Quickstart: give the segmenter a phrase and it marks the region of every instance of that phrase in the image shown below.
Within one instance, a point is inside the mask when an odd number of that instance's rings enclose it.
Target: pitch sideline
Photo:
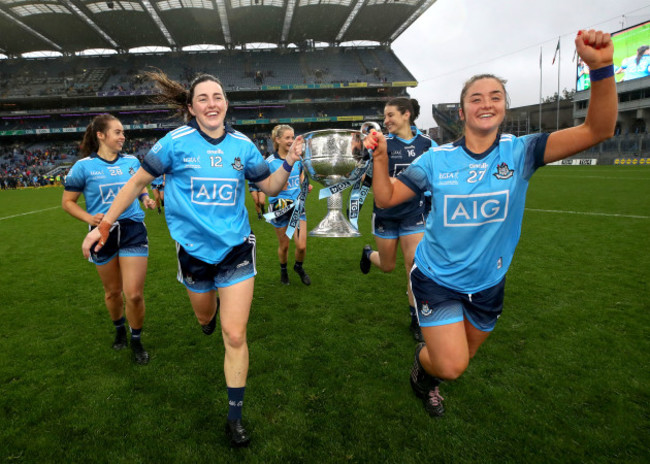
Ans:
[[[572,214],[597,216],[614,217],[628,218],[639,219],[650,219],[650,216],[632,215],[621,214],[611,213],[587,212],[574,211],[566,210],[552,210],[529,208],[525,208],[526,211],[556,213]]]

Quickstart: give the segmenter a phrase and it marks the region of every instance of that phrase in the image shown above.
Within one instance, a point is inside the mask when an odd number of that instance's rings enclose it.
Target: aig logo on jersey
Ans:
[[[239,183],[238,179],[218,178],[207,178],[191,177],[191,199],[192,203],[204,205],[217,205],[228,206],[235,205],[236,201],[237,188]]]
[[[446,195],[444,199],[444,222],[446,227],[472,227],[494,222],[503,222],[507,216],[508,210],[509,190],[505,191],[467,195]]]
[[[292,189],[296,189],[300,187],[300,178],[297,176],[293,177],[290,177],[287,182],[287,188],[288,190]]]
[[[102,201],[103,204],[110,204],[113,202],[119,191],[126,183],[125,182],[121,183],[117,183],[100,185],[99,188]]]

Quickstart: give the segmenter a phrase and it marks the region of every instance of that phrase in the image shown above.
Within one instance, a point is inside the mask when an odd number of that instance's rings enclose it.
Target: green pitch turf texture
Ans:
[[[129,350],[115,352],[110,348],[114,332],[104,305],[101,283],[93,266],[82,258],[80,246],[87,227],[61,210],[61,187],[0,192],[0,462],[113,463],[397,463],[650,462],[650,293],[650,167],[545,167],[532,178],[519,248],[508,275],[504,313],[495,330],[460,379],[441,386],[447,412],[444,418],[432,420],[412,393],[408,381],[415,343],[410,336],[405,274],[401,256],[393,274],[383,274],[374,267],[366,277],[358,271],[362,245],[375,242],[370,233],[370,205],[362,209],[361,238],[309,238],[305,266],[314,283],[305,288],[290,269],[291,286],[280,286],[276,236],[271,226],[256,219],[249,194],[246,199],[258,245],[256,287],[248,333],[251,360],[243,415],[254,440],[248,449],[230,450],[223,433],[227,405],[223,368],[223,346],[219,331],[204,337],[190,307],[184,287],[176,281],[175,250],[162,215],[147,211],[150,251],[145,297],[147,311],[142,340],[152,359],[146,367],[133,364]],[[310,230],[325,216],[326,201],[318,201],[316,185],[306,204]]]

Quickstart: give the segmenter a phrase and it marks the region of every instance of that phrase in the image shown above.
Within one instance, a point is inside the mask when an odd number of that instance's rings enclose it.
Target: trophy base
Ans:
[[[318,226],[308,233],[309,236],[324,237],[360,237],[361,235],[358,230],[356,230],[344,216],[340,210],[329,210],[325,218],[320,222]]]

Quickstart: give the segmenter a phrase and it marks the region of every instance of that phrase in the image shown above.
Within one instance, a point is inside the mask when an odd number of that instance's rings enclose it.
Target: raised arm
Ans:
[[[303,140],[302,136],[297,136],[290,149],[283,164],[283,167],[277,170],[264,180],[256,182],[256,184],[266,195],[275,196],[283,189],[286,184],[292,169],[294,163],[301,159],[301,157],[303,150]]]
[[[377,131],[372,131],[364,140],[365,147],[372,150],[373,162],[373,172],[372,183],[374,199],[377,206],[381,208],[388,208],[399,204],[415,196],[415,192],[397,179],[391,179],[388,170],[388,159],[386,139],[382,133]]]
[[[90,254],[90,249],[93,243],[99,242],[94,251],[99,251],[103,246],[109,235],[110,229],[112,225],[117,219],[140,194],[144,193],[146,185],[155,178],[141,167],[131,179],[124,185],[115,198],[108,211],[96,228],[89,232],[83,242],[82,249],[84,255],[87,259]]]
[[[560,160],[589,148],[613,136],[618,112],[618,100],[613,70],[613,58],[614,48],[610,35],[600,31],[590,30],[588,31],[579,31],[575,41],[577,52],[590,69],[591,85],[590,99],[586,118],[584,123],[575,127],[555,132],[549,135],[544,156],[544,162],[548,163]]]

